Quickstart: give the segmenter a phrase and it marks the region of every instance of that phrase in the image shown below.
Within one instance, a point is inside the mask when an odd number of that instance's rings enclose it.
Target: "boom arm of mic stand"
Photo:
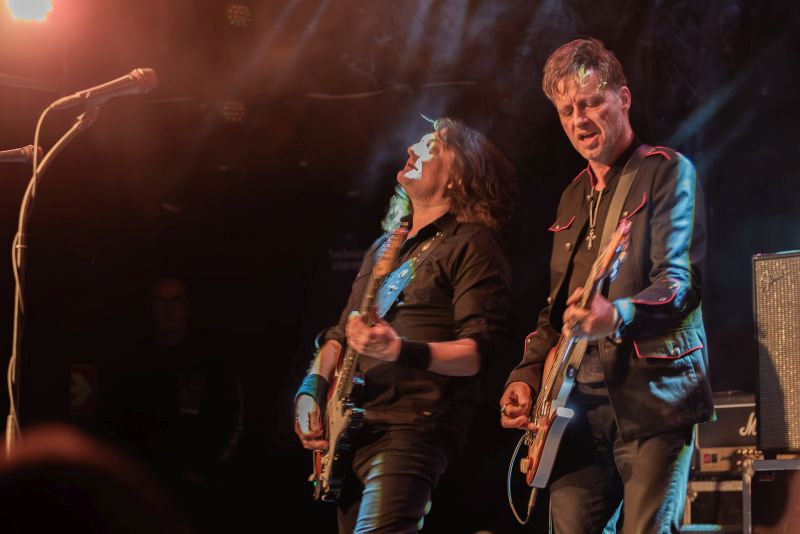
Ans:
[[[20,210],[17,235],[14,240],[14,247],[12,251],[12,268],[15,274],[16,285],[15,290],[15,303],[12,346],[12,352],[8,369],[8,391],[10,408],[6,423],[5,443],[6,455],[10,455],[19,437],[20,429],[16,411],[20,400],[19,386],[20,376],[19,361],[22,337],[22,322],[25,313],[23,295],[26,244],[25,237],[26,227],[32,211],[36,185],[52,162],[80,132],[91,126],[99,115],[100,107],[96,106],[88,109],[77,118],[70,129],[57,141],[40,162],[33,175],[23,196]],[[49,108],[43,113],[43,117],[51,109]]]

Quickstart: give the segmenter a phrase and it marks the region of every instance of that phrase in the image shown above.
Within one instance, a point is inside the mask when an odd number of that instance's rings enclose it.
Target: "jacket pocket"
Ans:
[[[637,358],[645,358],[674,360],[685,356],[703,348],[704,344],[697,330],[693,329],[683,329],[641,339],[635,339],[633,342],[634,350]]]
[[[554,232],[560,232],[567,229],[571,227],[577,216],[573,215],[564,223],[561,223],[557,220],[553,225],[548,228],[549,231]]]

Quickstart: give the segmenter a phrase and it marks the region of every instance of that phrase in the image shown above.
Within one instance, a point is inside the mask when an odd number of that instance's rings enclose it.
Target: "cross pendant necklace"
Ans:
[[[594,189],[591,189],[589,197],[589,228],[586,239],[588,250],[592,250],[594,240],[597,238],[596,231],[597,216],[601,199],[604,189],[600,189],[596,201],[594,197]]]

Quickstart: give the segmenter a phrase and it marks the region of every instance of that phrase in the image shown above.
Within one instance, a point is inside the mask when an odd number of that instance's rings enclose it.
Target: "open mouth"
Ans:
[[[578,137],[579,141],[583,142],[585,141],[589,141],[597,137],[597,133],[596,132],[592,132],[590,133],[586,133],[578,134]]]
[[[414,171],[418,171],[418,170],[411,158],[409,159],[406,164],[403,170],[403,172]]]

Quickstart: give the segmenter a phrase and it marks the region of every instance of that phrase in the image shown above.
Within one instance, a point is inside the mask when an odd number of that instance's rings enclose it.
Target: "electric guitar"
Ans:
[[[340,494],[344,477],[348,470],[345,460],[351,445],[348,441],[352,432],[363,424],[364,411],[358,404],[359,391],[363,385],[363,377],[357,372],[359,355],[353,348],[347,347],[340,358],[329,393],[323,419],[323,435],[329,446],[325,451],[313,451],[313,464],[314,470],[310,478],[314,486],[314,500],[336,501]],[[390,234],[382,246],[382,252],[374,265],[358,311],[367,317],[368,324],[373,325],[377,320],[375,313],[375,301],[376,295],[384,279],[391,272],[409,228],[404,224]]]
[[[543,384],[531,414],[531,421],[536,425],[537,431],[527,430],[523,441],[529,446],[527,456],[520,461],[520,468],[532,490],[528,505],[528,514],[534,506],[537,490],[547,485],[561,440],[567,425],[574,415],[573,410],[565,406],[574,384],[577,372],[587,346],[587,340],[574,335],[561,337],[558,344],[550,350],[546,359]],[[619,225],[606,247],[593,264],[585,284],[583,294],[578,305],[585,309],[590,309],[594,296],[600,291],[604,281],[618,266],[625,256],[631,222],[624,219]]]

